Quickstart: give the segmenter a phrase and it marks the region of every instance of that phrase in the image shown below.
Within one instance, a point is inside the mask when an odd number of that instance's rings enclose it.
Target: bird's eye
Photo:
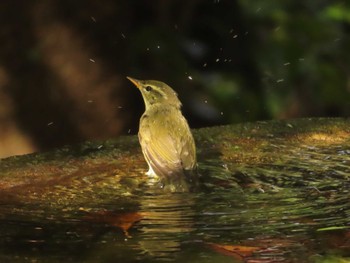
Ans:
[[[152,87],[151,86],[147,86],[146,85],[145,90],[149,92],[152,91]]]

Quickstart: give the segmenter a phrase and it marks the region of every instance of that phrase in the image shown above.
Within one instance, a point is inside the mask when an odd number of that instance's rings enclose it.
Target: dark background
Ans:
[[[223,124],[272,119],[321,116],[349,116],[350,110],[350,2],[337,0],[329,1],[316,0],[296,1],[250,0],[162,0],[155,1],[139,0],[130,1],[59,0],[3,0],[0,4],[0,157],[45,150],[82,141],[112,138],[120,135],[137,133],[139,118],[145,108],[139,91],[124,77],[129,76],[141,79],[157,79],[165,82],[175,89],[184,105],[183,110],[192,128]]]

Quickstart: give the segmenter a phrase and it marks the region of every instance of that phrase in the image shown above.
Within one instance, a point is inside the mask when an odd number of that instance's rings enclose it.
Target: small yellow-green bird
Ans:
[[[178,98],[176,93],[173,89],[163,82],[152,80],[138,80],[130,77],[126,77],[141,91],[145,105],[145,111],[140,120],[138,136],[144,157],[148,164],[149,170],[146,174],[150,176],[157,176],[172,179],[184,176],[185,177],[192,174],[191,172],[196,169],[197,164],[196,159],[196,149],[194,140],[188,124],[181,112],[181,103]]]

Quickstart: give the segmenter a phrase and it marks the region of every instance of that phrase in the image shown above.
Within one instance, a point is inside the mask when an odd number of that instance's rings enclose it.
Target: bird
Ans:
[[[131,77],[127,77],[141,92],[145,106],[145,110],[140,119],[138,136],[144,157],[149,166],[149,170],[146,174],[151,177],[158,177],[172,180],[182,178],[188,179],[192,181],[194,173],[197,167],[196,148],[194,139],[187,121],[180,110],[182,105],[176,93],[170,86],[160,81],[152,80],[139,80]]]

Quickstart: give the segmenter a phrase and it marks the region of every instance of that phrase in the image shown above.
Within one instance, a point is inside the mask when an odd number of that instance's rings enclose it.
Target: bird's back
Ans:
[[[166,107],[160,108],[154,107],[144,113],[140,121],[139,136],[141,147],[146,160],[153,170],[158,176],[163,176],[167,177],[172,176],[181,176],[187,171],[195,170],[196,164],[196,153],[194,140],[186,120],[182,115],[180,110],[174,107]],[[155,121],[158,121],[157,125],[153,125]]]

